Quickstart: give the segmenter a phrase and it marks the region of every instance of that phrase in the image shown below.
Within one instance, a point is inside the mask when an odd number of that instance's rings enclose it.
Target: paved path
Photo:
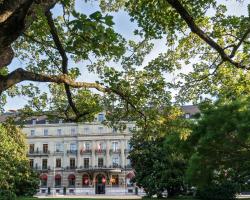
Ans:
[[[42,198],[70,198],[74,199],[75,198],[80,198],[97,199],[140,199],[143,197],[136,195],[111,195],[113,196],[109,195],[53,195],[55,196],[51,195],[46,195],[48,196],[37,196],[35,197]]]

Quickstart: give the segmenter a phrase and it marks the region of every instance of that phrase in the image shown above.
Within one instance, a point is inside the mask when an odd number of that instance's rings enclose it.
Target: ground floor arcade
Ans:
[[[65,170],[57,171],[52,171],[42,172],[40,175],[41,185],[40,183],[39,195],[59,194],[70,195],[74,194],[79,195],[93,195],[97,194],[114,195],[126,195],[143,194],[142,190],[137,188],[131,181],[135,173],[131,170],[112,170],[81,170],[63,171]]]

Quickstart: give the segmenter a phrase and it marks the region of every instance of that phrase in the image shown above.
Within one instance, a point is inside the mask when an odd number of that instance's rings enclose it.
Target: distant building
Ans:
[[[105,113],[99,113],[96,117],[95,121],[91,123],[65,123],[59,119],[53,122],[49,122],[46,116],[31,118],[25,122],[23,130],[27,137],[29,147],[28,154],[30,161],[30,166],[40,174],[40,185],[39,194],[93,194],[126,195],[135,193],[144,194],[142,189],[138,189],[130,182],[134,176],[134,172],[130,164],[128,157],[130,149],[129,141],[132,135],[132,130],[136,129],[134,122],[126,122],[127,128],[123,131],[117,131],[102,124],[102,121],[105,120]],[[195,106],[183,106],[184,117],[190,118],[200,110]],[[0,121],[4,121],[7,116],[15,115],[15,111],[4,115],[0,116]]]

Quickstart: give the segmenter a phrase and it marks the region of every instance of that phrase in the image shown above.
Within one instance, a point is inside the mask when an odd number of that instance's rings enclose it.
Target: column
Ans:
[[[96,141],[93,140],[91,145],[92,147],[92,151],[91,162],[91,166],[94,167],[96,165],[95,160],[95,153],[96,145]]]
[[[124,167],[125,167],[125,159],[126,159],[124,154],[125,146],[124,147],[125,143],[124,145],[124,140],[121,140],[121,145],[120,143],[121,149],[121,166]]]
[[[82,147],[81,142],[79,141],[77,141],[77,163],[76,164],[77,168],[80,168],[82,162],[81,159],[80,151]]]
[[[110,142],[111,141],[107,140],[106,145],[106,165],[108,168],[111,164],[110,151]]]

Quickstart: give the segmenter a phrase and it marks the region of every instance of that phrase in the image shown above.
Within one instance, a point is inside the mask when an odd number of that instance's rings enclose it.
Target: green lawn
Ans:
[[[88,198],[56,198],[56,200],[110,200],[108,199],[101,199],[95,198],[97,199],[90,198],[92,199]],[[51,200],[55,200],[55,198],[29,198],[24,197],[22,198],[18,198],[18,200],[37,200],[42,199]],[[168,198],[168,200],[195,200],[191,197],[181,197],[179,198]],[[156,200],[156,198],[151,198],[153,199],[147,198],[143,198],[143,200]],[[113,199],[111,200],[115,200],[117,199]],[[246,199],[246,200],[250,200],[250,199]],[[120,198],[119,200],[121,200]],[[138,200],[137,198],[136,200]]]
[[[28,198],[24,197],[22,198],[18,198],[18,200],[37,200],[41,199],[52,200],[56,200],[54,199],[59,200],[110,200],[108,199],[101,199],[95,198],[97,199],[90,198],[92,199],[88,198],[38,198],[40,199],[36,198]],[[167,200],[198,200],[191,197],[179,197],[177,198],[167,198]],[[156,198],[143,198],[143,200],[156,200]],[[245,198],[242,200],[250,200],[249,198],[245,199]],[[113,199],[111,200],[115,200],[117,199]],[[119,200],[121,200],[120,198]],[[136,200],[138,200],[137,198]]]

